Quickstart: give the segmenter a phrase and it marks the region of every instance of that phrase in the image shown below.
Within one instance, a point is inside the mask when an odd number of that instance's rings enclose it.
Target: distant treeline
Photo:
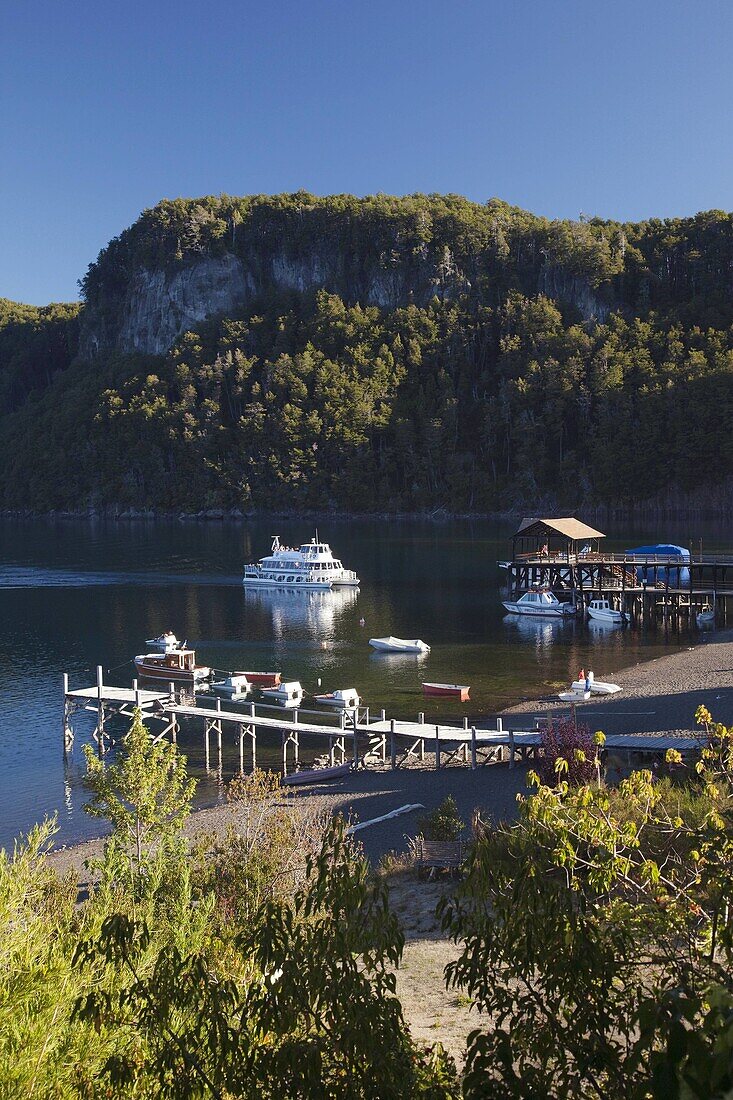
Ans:
[[[215,317],[180,337],[165,357],[102,352],[90,363],[78,358],[79,306],[61,305],[37,309],[0,300],[0,506],[45,509],[114,504],[165,509],[242,508],[483,511],[536,505],[549,508],[648,500],[663,494],[709,490],[733,474],[733,446],[728,429],[733,409],[733,216],[715,211],[688,219],[624,225],[604,221],[549,222],[495,200],[481,206],[456,197],[274,197],[163,202],[110,244],[84,279],[85,309],[115,319],[134,271],[184,267],[195,256],[231,252],[239,257],[284,243],[293,255],[318,247],[344,252],[342,292],[265,290],[236,317]],[[390,308],[361,303],[354,271],[411,263],[429,256],[435,292]],[[388,242],[400,245],[392,262]]]

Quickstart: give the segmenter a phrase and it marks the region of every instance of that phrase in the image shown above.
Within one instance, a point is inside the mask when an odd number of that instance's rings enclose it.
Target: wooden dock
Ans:
[[[675,619],[693,615],[706,604],[712,605],[723,619],[727,613],[729,599],[733,599],[733,553],[703,554],[701,544],[698,552],[665,544],[641,548],[636,552],[613,553],[601,549],[605,534],[572,517],[524,519],[513,537],[510,560],[497,563],[506,571],[507,589],[512,603],[530,588],[547,588],[583,609],[593,599],[608,599],[612,606],[636,619]]]
[[[504,564],[507,575],[507,588],[512,601],[531,588],[549,588],[559,596],[564,592],[579,606],[587,606],[592,599],[608,599],[612,605],[635,618],[670,617],[696,614],[705,603],[715,607],[721,618],[727,616],[727,599],[733,599],[733,554],[693,556],[688,561],[677,556],[560,552],[543,555],[536,553],[522,554]],[[687,579],[680,583],[683,573]]]
[[[232,734],[238,753],[240,774],[245,774],[245,758],[253,771],[257,765],[257,732],[280,735],[283,775],[299,767],[301,740],[318,739],[327,746],[329,766],[346,763],[348,758],[356,765],[381,764],[395,769],[426,758],[426,753],[432,753],[436,769],[459,763],[474,769],[495,762],[507,762],[509,767],[537,756],[541,740],[537,719],[533,729],[505,729],[502,717],[495,719],[495,729],[470,726],[466,717],[460,726],[426,723],[422,713],[415,722],[387,718],[383,709],[377,718],[367,708],[327,713],[302,708],[290,710],[251,702],[223,707],[220,698],[208,706],[177,692],[173,684],[168,692],[141,690],[135,681],[130,689],[104,685],[101,668],[97,669],[97,685],[69,690],[68,676],[64,676],[64,746],[67,751],[74,740],[69,721],[75,709],[92,710],[98,717],[93,735],[101,756],[112,744],[105,724],[112,715],[130,717],[138,706],[148,723],[162,723],[155,733],[155,740],[169,736],[175,744],[183,721],[203,722],[206,771],[212,770],[212,737],[216,738],[217,769],[222,770],[224,737]],[[671,747],[685,755],[699,751],[699,742],[693,737],[659,734],[608,736],[604,747],[633,754],[662,755]]]

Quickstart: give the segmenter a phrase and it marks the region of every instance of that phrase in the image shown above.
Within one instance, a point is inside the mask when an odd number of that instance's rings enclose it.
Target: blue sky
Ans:
[[[0,296],[38,304],[78,297],[76,282],[106,242],[162,197],[293,191],[373,193],[458,192],[480,202],[495,195],[549,217],[577,217],[580,212],[629,220],[690,214],[710,207],[733,209],[733,146],[731,141],[733,5],[707,0],[505,0],[359,0],[208,1],[6,0],[0,12]]]

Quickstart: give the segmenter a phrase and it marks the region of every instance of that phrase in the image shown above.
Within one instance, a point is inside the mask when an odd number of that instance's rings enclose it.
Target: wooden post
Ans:
[[[217,724],[218,757],[218,767],[220,774],[223,768],[222,745],[222,724],[220,720]]]
[[[205,719],[205,765],[207,773],[210,769],[210,724],[208,719]]]
[[[69,688],[69,678],[67,673],[63,673],[63,700],[62,723],[62,729],[64,752],[64,758],[73,743],[73,734],[68,724],[69,710],[68,696]]]
[[[239,748],[240,770],[240,775],[244,775],[244,727],[241,723],[238,724],[239,734]]]
[[[391,768],[396,769],[396,748],[395,725],[395,721],[393,718],[390,722],[390,748]]]
[[[383,723],[386,719],[386,712],[384,708],[382,708],[381,711],[381,719],[380,719]]]
[[[439,727],[437,724],[435,727],[435,754],[436,760],[435,762],[436,770],[439,770],[441,765],[441,753],[440,746]]]
[[[98,743],[98,753],[100,757],[104,754],[104,706],[102,697],[103,687],[103,671],[102,666],[96,666],[97,689],[98,701],[98,721],[97,725]]]
[[[476,771],[477,765],[477,742],[476,727],[472,725],[471,730],[471,769]]]
[[[425,717],[424,712],[418,712],[418,724],[424,724],[424,719]]]
[[[256,769],[256,725],[253,724],[250,728],[251,741],[252,759],[252,767],[253,773]]]
[[[514,733],[513,729],[509,729],[509,765],[510,769],[513,769],[515,762],[515,748]]]
[[[282,766],[283,770],[283,777],[287,776],[287,735],[284,729],[281,729],[282,748],[283,758],[283,762]]]

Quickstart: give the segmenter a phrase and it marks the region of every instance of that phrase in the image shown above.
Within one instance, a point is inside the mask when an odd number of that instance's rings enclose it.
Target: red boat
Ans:
[[[469,695],[470,687],[465,685],[433,683],[422,682],[423,693],[428,696],[439,696],[450,697],[458,699],[462,702],[469,701]]]
[[[281,672],[274,672],[238,671],[232,675],[240,676],[244,676],[251,685],[255,685],[259,687],[278,687],[281,683]]]

